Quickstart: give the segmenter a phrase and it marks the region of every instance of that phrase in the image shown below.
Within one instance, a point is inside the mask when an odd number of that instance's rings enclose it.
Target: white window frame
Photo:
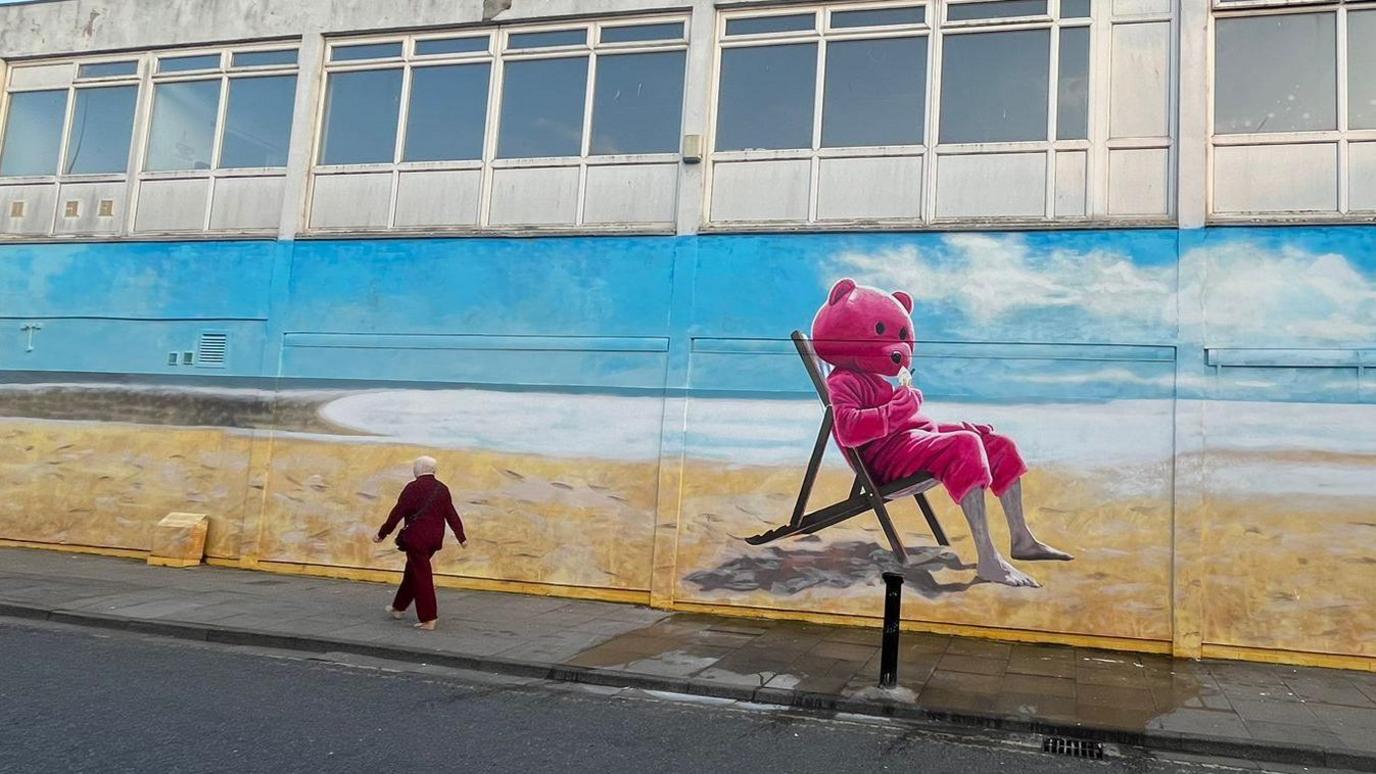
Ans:
[[[64,184],[79,183],[127,183],[132,160],[139,143],[141,105],[145,92],[143,82],[147,66],[143,54],[84,57],[72,59],[41,60],[26,64],[36,66],[65,66],[71,68],[66,86],[18,88],[11,86],[17,67],[6,67],[5,89],[0,95],[0,144],[6,141],[10,105],[13,95],[28,92],[65,91],[66,97],[55,174],[0,177],[0,185],[7,187],[30,186],[49,186],[54,192],[54,203],[44,236],[54,236],[63,214],[63,203],[59,195]],[[69,174],[63,171],[66,165],[78,91],[108,86],[135,86],[135,94],[129,152],[124,170],[110,173]],[[131,62],[135,64],[134,74],[83,78],[79,77],[81,65]],[[125,206],[117,233],[122,235],[127,229],[129,207]],[[0,240],[7,239],[10,235],[0,235]]]
[[[598,57],[602,55],[675,51],[685,51],[684,75],[686,85],[690,64],[687,59],[690,19],[686,12],[571,22],[556,22],[463,28],[408,35],[382,35],[341,37],[328,39],[321,94],[315,117],[310,171],[311,203],[316,180],[321,176],[389,172],[391,179],[387,223],[382,231],[409,232],[415,229],[395,226],[401,175],[406,172],[438,170],[481,170],[478,225],[432,226],[423,231],[506,231],[510,228],[490,226],[491,203],[494,169],[578,167],[579,172],[577,220],[561,230],[626,230],[621,225],[595,226],[585,224],[583,218],[589,168],[598,166],[678,163],[679,152],[602,155],[590,153]],[[500,158],[498,154],[505,62],[563,58],[582,56],[588,57],[581,146],[579,155],[546,157]],[[403,162],[413,73],[419,67],[485,62],[490,66],[482,158],[470,160]],[[325,112],[331,73],[401,69],[403,79],[392,162],[357,164],[320,164],[320,154],[325,138]],[[667,23],[683,24],[683,35],[680,39],[601,43],[602,29]],[[510,38],[514,35],[584,29],[584,44],[508,50]],[[478,52],[419,56],[415,53],[417,41],[488,36],[488,49]],[[402,55],[396,58],[331,62],[333,48],[371,43],[402,43]],[[370,230],[353,227],[306,227],[306,233],[360,232]]]
[[[1373,210],[1350,210],[1351,174],[1349,148],[1352,142],[1376,142],[1376,129],[1349,129],[1348,12],[1376,12],[1376,0],[1213,0],[1208,34],[1208,80],[1207,129],[1209,138],[1206,181],[1207,221],[1213,223],[1248,222],[1324,222],[1349,221],[1355,216],[1372,216]],[[1217,52],[1217,26],[1220,19],[1335,13],[1336,129],[1269,133],[1221,134],[1215,132],[1215,96]],[[1337,149],[1337,209],[1285,213],[1263,212],[1217,213],[1214,206],[1214,168],[1217,149],[1223,147],[1250,147],[1276,145],[1309,145],[1313,144],[1335,144]]]
[[[1158,21],[1155,15],[1127,20],[1112,18],[1105,0],[1094,0],[1090,17],[1060,18],[1060,0],[1046,0],[1047,13],[1035,16],[946,21],[948,7],[986,0],[913,0],[846,2],[735,9],[718,13],[710,87],[710,105],[707,128],[709,153],[704,192],[702,231],[773,230],[794,226],[852,228],[855,221],[818,220],[820,161],[827,158],[904,156],[922,158],[922,212],[918,218],[864,219],[864,224],[877,223],[906,228],[947,227],[969,222],[968,217],[936,217],[938,157],[1007,152],[1037,152],[1046,155],[1045,213],[1039,217],[979,218],[979,223],[1036,224],[1092,223],[1105,220],[1105,184],[1108,148],[1173,148],[1173,139],[1122,138],[1111,141],[1107,138],[1109,49],[1107,41],[1113,23]],[[1047,140],[991,143],[939,143],[942,45],[946,36],[1027,29],[1050,29],[1047,129]],[[922,145],[824,148],[820,144],[828,41],[926,36],[927,40],[927,78]],[[735,151],[715,150],[723,48],[816,41],[818,48],[813,141],[810,149]],[[808,159],[811,163],[811,191],[806,222],[764,222],[712,220],[710,216],[715,162]],[[1090,36],[1088,139],[1056,140],[1060,29],[1086,28]],[[1073,217],[1055,216],[1056,152],[1086,152],[1086,215]],[[888,9],[897,6],[926,6],[924,25],[832,29],[830,16],[839,11]],[[817,14],[813,31],[726,36],[726,23],[733,19],[806,14]],[[1139,220],[1159,223],[1163,217],[1135,218],[1114,217],[1114,221]]]
[[[0,109],[0,147],[5,142],[10,102],[15,94],[38,92],[66,91],[66,102],[62,123],[56,167],[54,174],[0,177],[0,185],[24,185],[72,182],[117,182],[126,179],[127,170],[107,173],[69,174],[63,171],[66,165],[77,96],[78,92],[84,89],[117,86],[141,86],[144,64],[140,55],[128,56],[108,56],[52,62],[37,62],[38,66],[53,65],[68,65],[71,69],[71,78],[66,86],[48,87],[14,88],[9,81],[18,68],[10,67]],[[132,62],[136,65],[132,75],[108,76],[93,78],[78,78],[80,67],[85,65]],[[138,132],[138,99],[142,92],[137,89],[131,146],[135,143]]]
[[[137,181],[139,189],[147,181],[208,179],[201,232],[211,232],[215,189],[219,181],[226,178],[285,178],[287,166],[269,167],[221,168],[220,159],[228,111],[229,89],[232,80],[289,75],[297,78],[296,89],[300,88],[299,41],[291,41],[245,46],[169,50],[150,53],[145,68],[148,85],[136,129]],[[200,170],[193,169],[152,171],[147,169],[149,147],[151,142],[158,87],[167,84],[217,80],[219,84],[218,103],[212,137],[210,169]],[[234,54],[290,50],[297,50],[298,61],[293,64],[231,67]],[[218,67],[212,68],[162,73],[157,72],[159,60],[203,55],[220,57]],[[137,189],[127,208],[131,217],[137,210]]]
[[[6,68],[5,89],[0,95],[0,133],[5,130],[12,95],[25,92],[66,90],[67,95],[56,175],[0,177],[0,187],[50,185],[59,194],[63,185],[75,183],[124,183],[126,187],[118,227],[113,233],[102,232],[103,236],[125,237],[133,232],[141,183],[150,180],[209,178],[203,232],[209,232],[215,180],[230,177],[287,177],[287,166],[267,168],[219,169],[218,164],[228,98],[228,82],[234,79],[295,74],[299,82],[300,64],[231,67],[234,53],[296,50],[299,57],[300,40],[286,39],[240,45],[158,50],[124,54],[33,61]],[[217,78],[222,82],[213,149],[215,169],[207,170],[186,170],[151,172],[144,170],[151,127],[155,85],[179,81],[212,80]],[[136,86],[136,94],[128,158],[124,170],[111,173],[63,174],[70,138],[77,94],[80,90],[114,85]],[[14,74],[22,67],[36,67],[63,66],[71,69],[66,86],[12,87]],[[220,63],[218,68],[157,74],[157,59],[218,54]],[[130,75],[79,78],[80,66],[133,61],[136,71]],[[57,196],[46,232],[39,237],[54,237],[62,215],[61,196]],[[184,236],[194,236],[201,232],[187,232]],[[62,234],[62,238],[82,236]],[[278,231],[276,226],[263,231]]]

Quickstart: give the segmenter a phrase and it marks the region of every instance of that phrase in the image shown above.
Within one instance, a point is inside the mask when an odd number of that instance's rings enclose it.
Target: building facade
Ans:
[[[954,0],[800,3],[621,0],[222,0],[53,0],[0,6],[0,356],[4,542],[137,554],[167,511],[208,513],[210,562],[279,571],[382,579],[402,557],[368,541],[420,452],[437,456],[471,526],[471,549],[438,560],[442,583],[643,602],[678,609],[865,622],[880,613],[887,542],[870,515],[791,541],[752,547],[743,538],[788,522],[823,411],[791,343],[842,276],[915,298],[916,381],[939,420],[991,423],[1023,449],[1027,517],[1041,538],[1075,555],[1073,562],[1016,562],[1041,588],[974,582],[974,547],[950,498],[930,495],[953,545],[940,549],[914,507],[893,505],[910,557],[908,623],[919,628],[1140,650],[1373,668],[1376,656],[1376,132],[1376,2],[1273,0]],[[818,506],[845,498],[852,475],[832,448],[812,497]]]

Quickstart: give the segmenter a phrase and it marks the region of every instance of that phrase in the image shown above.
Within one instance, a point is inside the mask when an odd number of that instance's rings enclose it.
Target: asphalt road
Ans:
[[[788,772],[1019,772],[1228,772],[1232,766],[1153,759],[1131,750],[1101,762],[1061,758],[1040,752],[1030,738],[955,735],[912,726],[800,715],[787,711],[523,681],[361,659],[338,660],[0,619],[0,772],[561,772]]]

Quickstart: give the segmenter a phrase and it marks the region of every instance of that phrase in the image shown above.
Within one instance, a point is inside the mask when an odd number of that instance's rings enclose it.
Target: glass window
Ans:
[[[64,169],[66,174],[99,174],[122,173],[127,170],[137,93],[137,85],[77,89]]]
[[[390,43],[347,45],[337,45],[332,47],[330,57],[334,62],[394,58],[399,58],[402,54],[402,44],[398,42]]]
[[[508,48],[516,49],[579,45],[585,45],[587,40],[587,29],[576,29],[541,32],[519,33],[510,35]]]
[[[601,43],[621,43],[643,41],[670,40],[681,40],[684,36],[684,24],[680,22],[631,26],[603,27],[601,33]]]
[[[1376,11],[1349,12],[1347,17],[1348,35],[1349,129],[1376,129]]]
[[[190,170],[209,170],[212,165],[212,149],[219,108],[220,80],[209,80],[158,84],[155,91],[153,113],[145,169],[152,171]]]
[[[1057,102],[1057,139],[1088,139],[1090,32],[1089,27],[1068,27],[1060,30],[1060,39]]]
[[[67,104],[67,90],[60,90],[14,93],[10,98],[4,134],[0,136],[0,176],[54,175],[57,171],[63,122]]]
[[[1063,18],[1087,18],[1091,16],[1091,0],[1060,0],[1060,16]]]
[[[502,158],[515,158],[561,156],[576,156],[581,154],[588,57],[509,61],[505,67],[498,150]]]
[[[717,123],[716,150],[812,148],[817,48],[816,43],[723,49],[721,53],[721,69]]]
[[[809,31],[815,29],[815,14],[805,14],[758,17],[750,18],[731,19],[726,22],[726,35],[746,35],[801,31]]]
[[[952,35],[946,36],[943,42],[940,123],[940,142],[945,143],[974,143],[1016,141],[1043,141],[1047,139],[1050,30],[1041,29]]]
[[[1215,130],[1216,134],[1336,130],[1336,18],[1332,12],[1219,19],[1216,24]]]
[[[489,51],[489,37],[474,37],[420,40],[416,42],[416,54],[420,56],[485,52]]]
[[[236,78],[230,80],[228,100],[219,167],[232,168],[285,167],[287,162],[295,100],[296,75]]]
[[[298,61],[298,52],[294,49],[289,50],[236,52],[232,56],[232,66],[236,68],[276,66],[295,66]]]
[[[822,146],[827,147],[917,144],[922,143],[926,76],[926,39],[915,37],[831,42],[827,49],[822,134]]]
[[[394,159],[402,80],[402,72],[399,68],[367,71],[335,73],[329,75],[326,99],[320,164],[391,163]]]
[[[846,28],[922,24],[925,20],[925,7],[914,7],[887,9],[870,9],[832,12],[830,25],[834,28]]]
[[[136,61],[123,61],[119,62],[93,63],[80,65],[78,69],[78,79],[130,76],[137,74],[138,65]]]
[[[201,55],[159,58],[158,62],[157,71],[161,73],[216,69],[220,67],[221,58],[219,54],[211,54],[207,55]]]
[[[683,95],[685,51],[605,55],[598,58],[595,89],[591,149],[592,154],[672,153],[678,150]]]
[[[949,21],[958,21],[1047,15],[1047,0],[995,0],[991,2],[980,2],[961,4],[952,4],[947,6],[947,17]]]
[[[403,161],[469,160],[482,158],[487,110],[490,65],[486,63],[414,68],[413,72]]]

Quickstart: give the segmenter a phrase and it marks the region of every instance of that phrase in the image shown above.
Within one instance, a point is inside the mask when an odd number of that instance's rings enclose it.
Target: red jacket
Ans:
[[[385,539],[407,516],[416,514],[405,530],[404,547],[411,550],[439,551],[442,546],[446,521],[461,543],[466,541],[462,522],[456,511],[448,488],[432,475],[423,475],[410,482],[403,490],[385,523],[378,532],[379,537]],[[424,511],[417,513],[424,506]]]

